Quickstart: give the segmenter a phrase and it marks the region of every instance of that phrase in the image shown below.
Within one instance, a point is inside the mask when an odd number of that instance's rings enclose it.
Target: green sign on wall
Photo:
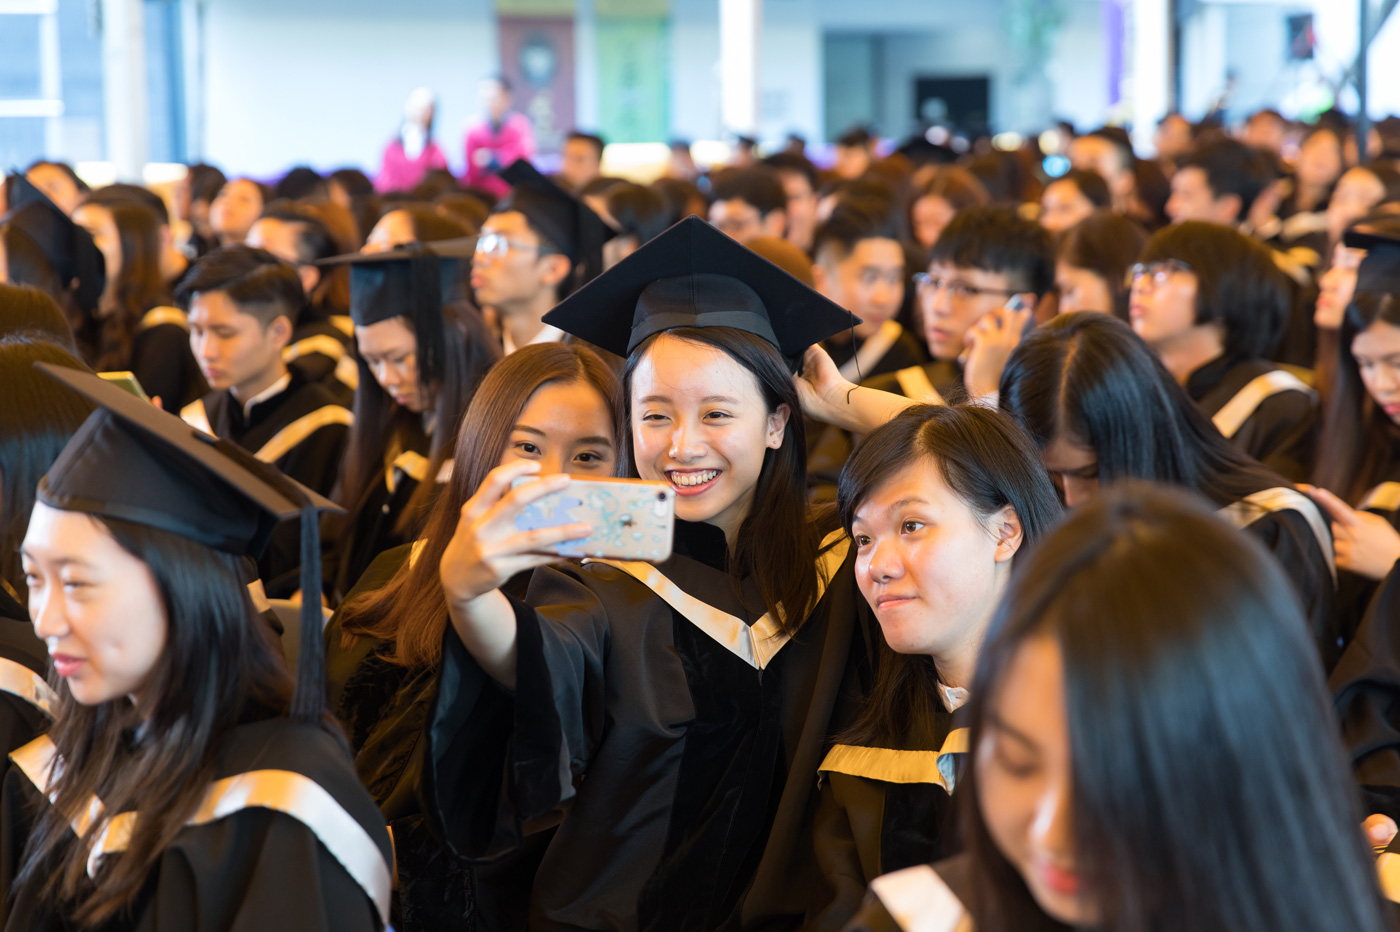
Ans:
[[[669,137],[669,22],[666,16],[628,16],[598,15],[596,22],[600,130],[609,142],[664,142]]]

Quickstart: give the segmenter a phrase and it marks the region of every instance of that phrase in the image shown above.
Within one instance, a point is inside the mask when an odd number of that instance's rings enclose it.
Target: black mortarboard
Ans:
[[[411,322],[418,345],[416,356],[422,384],[435,381],[441,371],[444,342],[443,303],[464,299],[465,266],[475,251],[476,236],[426,243],[413,243],[386,252],[343,255],[317,261],[318,266],[350,265],[350,316],[356,326],[367,326],[395,317],[407,317]]]
[[[99,405],[74,434],[38,485],[38,500],[54,508],[116,518],[164,530],[211,548],[240,556],[258,557],[279,521],[301,516],[302,627],[293,715],[319,723],[324,705],[324,656],[322,640],[320,549],[318,512],[341,509],[230,442],[210,436],[93,374],[37,362],[36,366]]]
[[[1357,270],[1355,293],[1400,294],[1400,239],[1377,232],[1351,230],[1344,233],[1343,244],[1349,248],[1362,249],[1367,251]]]
[[[74,296],[79,309],[89,315],[95,314],[106,280],[105,259],[88,232],[76,224],[51,200],[21,174],[14,174],[10,181],[8,210],[3,219],[26,235],[48,259],[64,286],[76,279],[78,283]]]
[[[591,208],[542,174],[528,161],[519,159],[500,172],[500,177],[513,186],[510,194],[494,208],[495,213],[514,211],[522,213],[532,226],[564,254],[580,271],[584,283],[602,271],[602,245],[617,234]]]
[[[624,358],[650,335],[681,327],[731,327],[765,338],[794,363],[810,346],[859,323],[859,319],[797,279],[697,217],[691,216],[676,224],[555,307],[542,320]]]

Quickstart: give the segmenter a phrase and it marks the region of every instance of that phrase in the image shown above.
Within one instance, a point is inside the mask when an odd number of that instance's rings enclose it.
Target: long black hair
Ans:
[[[916,463],[935,473],[978,518],[986,522],[1009,505],[1020,520],[1023,537],[1015,561],[1046,534],[1063,513],[1060,502],[1034,445],[1006,413],[976,405],[941,406],[919,405],[908,408],[866,437],[844,466],[838,485],[838,507],[845,530],[850,534],[856,511],[877,486]],[[893,747],[909,735],[927,733],[938,710],[938,674],[931,656],[897,654],[882,639],[874,684],[856,722],[837,740],[855,745]]]
[[[634,371],[658,337],[669,337],[719,349],[754,376],[770,414],[787,404],[790,412],[779,449],[766,449],[751,508],[733,542],[729,564],[737,593],[740,579],[751,576],[757,586],[766,610],[790,633],[800,626],[817,601],[817,583],[814,568],[820,533],[808,518],[806,504],[806,444],[804,424],[790,364],[773,344],[752,334],[726,327],[672,329],[643,341],[629,355],[623,377],[629,426],[632,422],[631,388]],[[627,455],[632,471],[636,475],[634,439],[630,428],[626,432]]]
[[[1370,396],[1365,387],[1351,347],[1356,337],[1374,324],[1382,323],[1400,327],[1400,296],[1389,293],[1357,293],[1344,313],[1338,336],[1337,361],[1334,384],[1323,425],[1315,478],[1316,484],[1332,490],[1355,505],[1371,488],[1385,478],[1400,448],[1400,430]]]
[[[1256,540],[1231,528],[1176,491],[1136,484],[1106,493],[1076,511],[1017,567],[981,653],[970,700],[971,750],[962,814],[973,882],[969,905],[980,932],[1008,932],[1033,905],[1022,877],[996,846],[981,816],[977,752],[1011,665],[1027,641],[1044,634],[1056,641],[1063,657],[1064,692],[1073,779],[1071,803],[1076,862],[1101,914],[1096,927],[1122,932],[1196,931],[1263,932],[1284,928],[1298,932],[1376,932],[1388,926],[1326,685],[1284,572]]]
[[[1042,450],[1060,436],[1095,450],[1101,482],[1137,478],[1179,486],[1200,493],[1222,507],[1261,489],[1287,485],[1286,480],[1234,449],[1219,433],[1141,339],[1124,322],[1103,314],[1081,312],[1058,316],[1029,335],[1011,354],[1000,383],[1000,406],[1014,416]]]
[[[19,553],[34,504],[38,482],[94,407],[89,401],[33,367],[37,361],[86,371],[84,363],[62,348],[23,336],[0,337],[0,430],[0,583],[11,590],[23,604],[27,594]]]
[[[252,605],[243,580],[240,558],[199,545],[169,532],[108,517],[97,518],[119,545],[147,565],[158,589],[168,624],[166,645],[150,675],[139,712],[126,696],[88,707],[76,701],[62,678],[50,677],[60,702],[50,736],[65,764],[54,776],[53,805],[44,807],[27,845],[16,884],[37,883],[46,899],[61,903],[81,928],[100,927],[129,906],[147,880],[154,863],[199,806],[215,773],[223,738],[237,725],[287,714],[293,687],[274,634]],[[113,814],[140,809],[128,848],[90,879],[87,873],[87,855]],[[105,811],[75,840],[71,826],[96,792],[104,799]],[[329,718],[322,725],[335,734]]]

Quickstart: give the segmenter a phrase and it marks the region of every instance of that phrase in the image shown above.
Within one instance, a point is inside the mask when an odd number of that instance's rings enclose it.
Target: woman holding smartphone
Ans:
[[[543,474],[565,473],[582,477],[614,476],[620,456],[621,387],[611,369],[590,349],[557,342],[524,346],[497,364],[482,381],[458,430],[453,477],[432,510],[422,539],[386,552],[373,563],[328,625],[326,643],[330,701],[347,728],[361,779],[380,806],[395,839],[398,883],[392,924],[401,932],[446,928],[473,921],[487,929],[522,928],[534,849],[507,865],[475,867],[447,853],[427,829],[417,798],[423,767],[421,734],[433,701],[449,612],[438,577],[438,564],[455,533],[461,508],[495,466],[522,461],[536,463]],[[505,590],[522,597],[530,579],[528,571],[505,583]]]
[[[844,678],[853,634],[854,593],[837,573],[849,550],[841,534],[825,542],[805,509],[804,435],[792,371],[805,348],[855,323],[851,315],[694,217],[672,228],[559,305],[545,321],[628,359],[624,380],[629,468],[642,479],[666,483],[677,504],[674,553],[656,565],[607,559],[549,568],[551,545],[589,534],[587,524],[517,531],[516,519],[531,502],[568,486],[568,476],[548,476],[512,489],[515,479],[541,472],[532,462],[496,468],[466,504],[439,567],[449,614],[438,700],[430,725],[425,798],[455,852],[484,857],[515,849],[529,832],[557,824],[533,885],[529,920],[535,928],[704,929],[780,916],[789,922],[806,912],[809,811],[832,708]],[[535,569],[525,598],[513,598],[501,588],[516,572]]]

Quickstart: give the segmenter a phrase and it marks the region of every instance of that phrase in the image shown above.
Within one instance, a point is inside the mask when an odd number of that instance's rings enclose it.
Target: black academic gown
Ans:
[[[181,413],[187,422],[197,423],[195,409],[200,407],[215,435],[236,444],[321,495],[329,496],[336,482],[348,440],[351,413],[320,384],[308,381],[299,371],[292,368],[287,389],[253,406],[248,415],[228,390],[213,391]],[[299,519],[278,526],[257,564],[268,598],[287,598],[299,589],[301,557]]]
[[[534,882],[530,929],[694,930],[796,927],[817,884],[811,842],[817,767],[825,751],[831,715],[851,658],[855,591],[845,546],[833,556],[846,558],[815,610],[760,671],[697,625],[704,623],[746,645],[754,614],[743,609],[722,567],[728,550],[721,532],[711,526],[677,521],[675,555],[656,567],[682,594],[735,617],[719,620],[702,606],[679,611],[623,570],[599,563],[536,570],[526,600],[513,600],[518,625],[517,688],[512,695],[485,677],[452,631],[447,633],[437,702],[430,720],[424,797],[439,831],[463,856],[488,857],[514,849],[531,830],[558,825]]]
[[[1305,481],[1311,472],[1315,453],[1318,418],[1316,394],[1311,392],[1284,390],[1263,398],[1229,439],[1236,448],[1294,482]],[[1264,360],[1221,357],[1197,369],[1186,381],[1185,389],[1206,416],[1215,420],[1225,406],[1258,377],[1279,369],[1275,364]]]
[[[916,338],[908,330],[901,330],[899,336],[880,357],[861,369],[855,381],[864,381],[909,367],[922,365],[928,362],[928,354]],[[842,335],[847,339],[834,338],[822,344],[838,368],[847,364],[866,344],[867,338],[852,337],[848,332]]]
[[[925,928],[962,932],[976,927],[970,921],[967,905],[971,883],[969,858],[965,854],[933,864],[913,867],[876,879],[856,916],[846,927],[846,932],[914,932]],[[1027,891],[1015,897],[1013,902],[1002,904],[1011,928],[1019,932],[1069,932],[1069,927],[1055,921],[1040,909]]]
[[[1345,639],[1348,643],[1355,634],[1377,590],[1377,582],[1347,571],[1339,570],[1338,601],[1339,626]],[[1379,483],[1364,494],[1359,502],[1354,503],[1358,509],[1380,515],[1400,531],[1400,440],[1394,444],[1395,454]]]
[[[1400,822],[1400,624],[1400,563],[1396,564],[1376,591],[1358,630],[1329,679],[1344,742],[1351,759],[1354,774],[1362,789],[1365,814],[1382,813]]]
[[[352,336],[323,314],[314,314],[308,311],[298,323],[284,352],[284,359],[289,366],[300,371],[309,381],[319,383],[328,390],[338,403],[349,407],[353,400],[353,393],[359,379],[359,368],[352,351]]]
[[[148,396],[160,398],[164,411],[176,412],[206,393],[208,386],[191,351],[188,324],[182,311],[169,307],[158,307],[146,313],[132,339],[130,369]]]
[[[192,932],[263,932],[280,929],[308,932],[371,932],[384,928],[379,912],[388,908],[387,884],[393,854],[380,813],[356,779],[341,743],[323,729],[276,717],[236,727],[226,736],[218,758],[216,781],[243,773],[270,797],[268,807],[236,807],[221,818],[184,827],[160,856],[129,911],[101,928],[106,932],[185,930]],[[0,882],[9,893],[4,906],[4,932],[70,932],[76,928],[57,911],[39,904],[35,884],[12,889],[18,858],[39,807],[48,803],[18,761],[12,762],[0,794]],[[282,792],[290,784],[310,787],[320,801],[308,805],[307,796]],[[352,876],[342,859],[370,867],[364,883]],[[334,812],[334,830],[318,830],[318,812]],[[271,807],[272,802],[288,805],[294,815]],[[288,771],[300,778],[270,775],[266,771]],[[379,905],[369,890],[378,887]],[[222,789],[215,781],[210,793]]]
[[[476,865],[451,853],[430,831],[424,819],[420,801],[425,725],[436,691],[437,669],[413,671],[384,659],[393,642],[363,636],[345,648],[341,642],[341,610],[328,623],[325,637],[330,708],[336,711],[350,738],[357,774],[386,819],[395,843],[398,881],[393,902],[392,923],[397,932],[497,932],[524,928],[530,885],[543,845],[533,842],[519,855],[500,864]],[[407,564],[414,545],[403,545],[378,556],[345,600],[383,588]],[[530,574],[523,574],[505,588],[522,597]],[[531,836],[545,842],[548,836]]]
[[[958,851],[952,796],[967,746],[966,715],[963,708],[953,713],[941,710],[928,733],[908,737],[897,749],[836,744],[820,767],[821,793],[815,835],[817,858],[827,885],[826,896],[814,905],[803,927],[811,932],[839,932],[859,909],[870,882],[880,875],[947,857]]]
[[[0,746],[6,754],[28,743],[49,729],[54,697],[45,682],[50,665],[46,646],[36,637],[27,610],[0,585]]]
[[[933,360],[874,375],[859,383],[864,386],[922,401],[934,400],[940,402],[965,398],[962,368],[955,361]],[[837,480],[859,438],[852,433],[830,425],[818,424],[808,430],[809,443],[808,468],[808,483],[811,501],[821,503],[835,501]],[[938,395],[936,399],[926,393],[930,388]]]

